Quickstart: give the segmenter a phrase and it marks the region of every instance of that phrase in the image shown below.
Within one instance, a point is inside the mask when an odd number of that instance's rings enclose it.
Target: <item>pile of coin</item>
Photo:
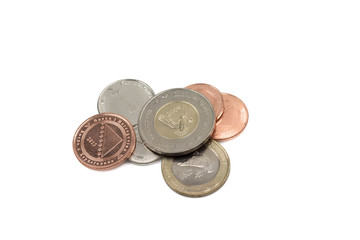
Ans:
[[[146,164],[161,160],[162,173],[165,181],[170,188],[181,195],[192,197],[201,197],[212,193],[219,189],[227,180],[230,170],[230,162],[229,157],[225,150],[217,141],[224,141],[232,139],[239,135],[247,125],[248,119],[248,112],[244,103],[238,98],[230,94],[222,93],[215,87],[207,84],[195,84],[182,88],[171,89],[155,94],[151,88],[142,81],[130,79],[115,81],[105,88],[101,93],[98,100],[98,108],[99,114],[91,117],[81,124],[77,130],[73,139],[73,149],[76,156],[81,163],[89,168],[97,170],[104,170],[116,167],[127,160],[137,164]]]

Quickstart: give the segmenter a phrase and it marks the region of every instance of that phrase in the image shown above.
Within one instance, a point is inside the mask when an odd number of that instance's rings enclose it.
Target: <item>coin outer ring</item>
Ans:
[[[95,170],[107,170],[112,169],[118,166],[127,160],[131,155],[134,151],[136,146],[136,141],[135,132],[131,123],[125,118],[118,114],[110,113],[101,113],[95,115],[91,117],[86,120],[79,126],[74,135],[73,142],[73,150],[75,155],[80,162],[80,163],[89,168]],[[101,119],[107,117],[109,121],[113,121],[117,123],[121,121],[125,123],[129,129],[130,137],[130,142],[129,147],[125,154],[118,160],[118,156],[114,156],[117,160],[110,164],[103,166],[96,166],[86,163],[77,152],[77,150],[82,147],[78,147],[78,140],[79,136],[81,140],[79,145],[82,145],[83,137],[84,135],[80,133],[83,131],[83,133],[93,124],[95,119]],[[90,125],[86,127],[89,123]],[[81,148],[81,152],[83,151]]]
[[[223,104],[224,106],[222,95],[220,91],[215,87],[209,84],[203,83],[195,83],[197,84],[193,84],[186,87],[185,88],[193,90],[198,92],[208,98],[208,100],[212,103],[216,117],[216,120],[219,120],[223,113]]]
[[[205,96],[200,93],[190,89],[180,88],[174,88],[161,92],[153,97],[146,103],[141,112],[138,120],[139,134],[146,146],[151,150],[159,154],[166,156],[178,156],[187,154],[198,149],[206,143],[212,136],[215,126],[215,115],[214,110],[209,100]],[[184,101],[189,103],[195,107],[199,113],[199,125],[190,135],[182,139],[166,139],[156,132],[154,124],[154,117],[159,109],[166,104],[172,101]],[[190,137],[198,136],[195,141],[190,142]],[[200,137],[202,133],[204,137]]]
[[[228,155],[226,151],[220,144],[213,140],[211,140],[206,147],[213,149],[217,155],[219,160],[219,169],[217,173],[214,178],[210,181],[206,183],[201,185],[191,186],[186,185],[180,182],[173,173],[171,169],[173,162],[174,158],[164,157],[161,162],[162,170],[162,174],[164,179],[166,183],[172,190],[181,195],[188,197],[201,197],[209,195],[217,191],[224,185],[228,178],[230,173],[230,160]]]
[[[223,98],[229,97],[238,102],[240,104],[236,106],[244,107],[246,114],[246,121],[242,122],[238,121],[233,123],[232,125],[233,129],[231,129],[225,132],[218,132],[216,131],[216,127],[219,125],[221,128],[221,117],[219,120],[215,125],[215,129],[212,136],[213,139],[220,142],[224,142],[230,140],[231,140],[237,137],[243,132],[246,127],[248,123],[249,117],[249,113],[247,108],[244,102],[239,98],[231,94],[226,93],[222,93]],[[244,125],[239,131],[235,130],[234,127],[241,123],[245,124]],[[232,118],[233,117],[231,113],[228,112],[224,114],[223,113],[222,117]],[[225,99],[224,102],[224,108],[226,108],[225,103]]]
[[[151,96],[149,99],[156,95],[155,94],[151,87],[143,81],[135,79],[123,79],[113,82],[104,88],[103,90],[100,94],[98,98],[97,104],[97,108],[99,113],[104,113],[106,112],[104,108],[101,103],[101,100],[105,98],[106,98],[106,93],[108,90],[110,88],[114,86],[121,85],[125,85],[122,83],[129,82],[137,83],[139,87],[140,86],[147,91],[149,91]],[[131,125],[136,125],[139,123],[134,123]],[[130,122],[128,119],[127,120]]]

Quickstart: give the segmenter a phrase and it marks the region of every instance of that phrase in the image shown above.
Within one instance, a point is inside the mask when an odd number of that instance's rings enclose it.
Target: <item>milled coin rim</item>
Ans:
[[[219,168],[217,173],[213,179],[208,182],[204,184],[193,186],[189,186],[184,184],[179,181],[173,173],[171,169],[174,158],[164,157],[161,163],[162,174],[164,179],[166,183],[172,190],[181,195],[189,197],[201,197],[209,195],[217,191],[224,185],[228,178],[230,173],[230,160],[228,155],[225,149],[218,143],[214,140],[210,140],[205,147],[211,148],[216,153],[219,160]]]
[[[194,151],[198,149],[206,143],[211,137],[214,131],[215,127],[216,119],[213,107],[211,103],[205,96],[198,92],[190,89],[180,88],[174,88],[163,91],[157,94],[146,103],[143,108],[139,116],[138,123],[140,137],[141,137],[145,145],[151,150],[159,154],[167,156],[178,156],[187,154]],[[146,121],[149,116],[153,114],[155,116],[157,111],[162,107],[160,106],[155,106],[149,107],[150,104],[155,104],[153,102],[158,100],[162,101],[164,95],[170,92],[175,92],[180,91],[189,92],[200,98],[204,102],[205,102],[210,112],[209,116],[202,116],[199,109],[195,109],[199,112],[199,121],[204,117],[210,117],[210,119],[206,122],[211,124],[210,125],[208,131],[204,137],[198,140],[198,144],[194,146],[179,150],[174,149],[171,151],[153,143],[153,142],[148,139],[149,137],[143,132],[145,127]],[[192,134],[188,136],[181,139],[166,139],[154,130],[150,133],[158,138],[160,142],[170,142],[169,144],[177,145],[181,144],[179,142],[191,136],[201,132],[204,129],[197,128]],[[187,99],[192,99],[192,97],[185,99],[180,98],[174,101],[184,101],[189,103],[195,107],[193,102],[191,102]],[[152,127],[155,129],[154,123],[149,120]],[[144,111],[151,111],[151,113],[146,115]],[[200,104],[195,102],[195,105]],[[203,124],[200,121],[199,125]]]

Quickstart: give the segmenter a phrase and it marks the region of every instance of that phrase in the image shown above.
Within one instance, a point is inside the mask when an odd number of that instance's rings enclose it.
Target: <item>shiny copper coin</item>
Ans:
[[[246,126],[248,122],[248,118],[249,116],[248,111],[244,103],[237,97],[230,94],[222,93],[224,104],[224,112],[223,114],[216,124],[214,132],[212,136],[213,139],[219,141],[225,141],[230,140],[236,137],[243,131]]]
[[[220,118],[223,113],[223,101],[221,92],[218,89],[211,85],[202,83],[197,83],[199,84],[193,84],[186,87],[185,88],[193,90],[198,92],[205,96],[210,102],[212,105],[214,109],[216,120],[220,119]]]
[[[135,133],[131,123],[128,120],[117,114],[107,113],[102,113],[91,117],[81,124],[75,134],[73,141],[73,149],[76,156],[81,163],[87,167],[92,169],[99,170],[111,169],[119,165],[129,158],[135,149],[136,141]]]

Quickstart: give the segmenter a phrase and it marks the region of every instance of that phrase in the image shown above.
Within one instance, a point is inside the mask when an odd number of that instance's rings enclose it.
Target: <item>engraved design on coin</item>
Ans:
[[[184,184],[189,185],[198,185],[203,184],[214,178],[216,174],[219,167],[219,162],[212,150],[208,149],[204,149],[203,151],[196,151],[189,155],[183,157],[179,157],[175,160],[173,162],[172,166],[172,170],[175,176],[178,180]]]
[[[226,141],[234,138],[238,136],[245,128],[247,126],[249,115],[248,111],[244,103],[237,97],[230,94],[222,93],[224,101],[224,112],[222,116],[216,124],[215,130],[213,134],[212,138],[218,141]]]
[[[172,157],[164,157],[161,164],[163,177],[169,187],[176,192],[182,195],[190,197],[199,197],[208,195],[218,190],[226,181],[230,172],[230,160],[224,148],[220,144],[213,140],[212,140],[195,152],[184,156]]]
[[[88,157],[96,161],[100,158],[110,157],[116,153],[121,147],[121,142],[123,142],[123,137],[125,132],[118,128],[112,124],[108,123],[97,123],[99,124],[94,124],[92,128],[87,132],[86,137],[86,141],[91,144],[84,144],[84,154],[88,155]],[[93,151],[97,146],[97,150],[96,155]]]
[[[196,150],[206,143],[214,129],[215,123],[215,117],[214,110],[208,99],[199,93],[188,89],[178,88],[164,91],[158,94],[148,101],[141,111],[139,119],[139,133],[145,145],[153,151],[163,155],[172,156],[184,155]]]
[[[136,125],[138,120],[139,115],[142,108],[147,101],[155,95],[152,89],[145,83],[141,81],[132,79],[123,79],[115,82],[106,87],[101,93],[98,100],[98,109],[99,113],[109,112],[119,114],[127,119],[134,125]]]
[[[98,114],[88,119],[80,126],[75,134],[73,144],[74,152],[81,163],[90,168],[99,170],[102,169],[106,169],[114,167],[126,160],[131,154],[135,147],[135,134],[131,124],[127,120],[116,114]]]
[[[159,134],[165,137],[170,138],[180,138],[185,137],[191,134],[195,130],[198,125],[199,121],[199,115],[196,109],[191,104],[184,102],[178,101],[174,101],[176,102],[171,102],[165,105],[156,113],[154,125]]]
[[[193,84],[186,87],[187,89],[191,89],[196,91],[204,95],[210,101],[213,106],[215,112],[216,120],[220,119],[220,118],[223,113],[223,101],[221,93],[218,89],[211,85],[202,83],[196,83],[198,84]]]

